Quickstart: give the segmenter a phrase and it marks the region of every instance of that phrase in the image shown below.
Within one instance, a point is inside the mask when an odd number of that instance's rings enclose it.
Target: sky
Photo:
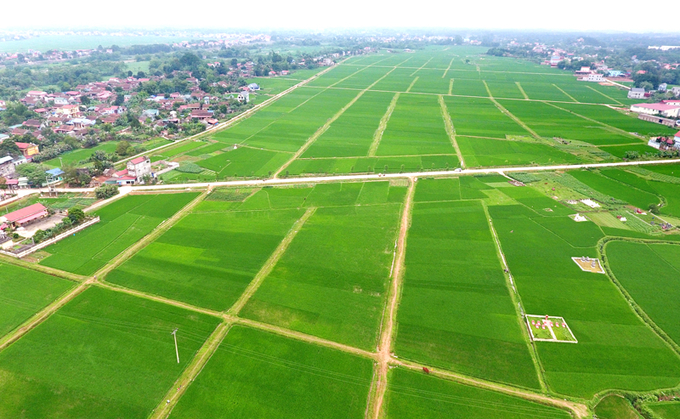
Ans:
[[[565,31],[677,32],[671,22],[665,28],[658,19],[631,19],[631,11],[621,3],[615,7],[598,6],[597,10],[589,10],[585,2],[559,2],[547,0],[479,0],[475,1],[443,0],[392,1],[358,0],[327,1],[319,0],[204,0],[193,2],[146,0],[116,0],[112,2],[96,1],[67,8],[63,2],[51,0],[33,0],[27,3],[19,1],[4,1],[0,8],[3,16],[12,18],[3,20],[2,29],[101,29],[124,28],[151,29],[171,28],[182,29],[218,28],[275,29],[308,29],[407,28],[505,29]]]

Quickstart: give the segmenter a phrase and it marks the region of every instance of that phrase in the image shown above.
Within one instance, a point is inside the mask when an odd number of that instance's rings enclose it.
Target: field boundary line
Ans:
[[[288,161],[281,166],[271,177],[275,179],[294,161],[299,157],[321,136],[329,129],[332,124],[343,115],[345,111],[351,107],[355,103],[368,91],[379,82],[385,78],[394,71],[397,67],[395,66],[384,75],[362,90],[348,103],[335,114],[313,134],[309,138]]]
[[[567,400],[563,398],[552,397],[515,387],[507,386],[484,380],[471,377],[434,367],[427,366],[430,375],[459,383],[500,393],[516,397],[569,411],[577,418],[586,418],[590,417],[588,407],[584,404]],[[391,364],[421,372],[424,365],[414,362],[398,359],[392,359]]]
[[[154,409],[149,417],[151,419],[163,419],[168,417],[190,385],[200,373],[217,350],[228,333],[231,325],[229,323],[221,322],[196,353],[191,361],[180,375],[155,409]]]
[[[493,97],[486,81],[482,80],[485,86],[489,96],[488,98],[492,101],[499,110],[507,116],[514,120],[514,121],[528,132],[537,140],[542,140],[541,137],[526,124],[513,114],[504,107]]]
[[[626,106],[623,103],[607,95],[606,94],[595,89],[590,86],[585,86],[588,88],[611,100],[617,103],[622,106]]]
[[[192,210],[197,205],[206,197],[208,191],[204,191],[192,201],[185,206],[172,216],[158,225],[155,229],[138,241],[120,253],[94,274],[95,281],[98,278],[103,279],[113,270],[121,265],[133,256],[139,251],[158,238]]]
[[[273,325],[245,318],[225,316],[225,318],[231,321],[235,324],[246,326],[252,328],[269,332],[286,337],[313,344],[349,353],[373,360],[377,360],[378,355],[372,352],[315,336]]]
[[[434,57],[431,57],[431,58],[416,70],[410,75],[410,77],[414,76],[417,72],[424,68]]]
[[[452,91],[454,80],[454,78],[451,78],[449,82],[448,95],[452,96]]]
[[[518,89],[523,96],[525,100],[530,100],[529,96],[526,93],[520,83],[521,82],[515,82],[516,85]],[[491,95],[490,91],[489,94],[490,95]]]
[[[561,92],[574,101],[574,102],[579,103],[578,99],[577,101],[576,99],[561,88],[555,84],[553,83],[551,84]]]
[[[452,65],[452,64],[456,57],[454,56],[451,60],[447,68],[444,72],[442,76],[442,78],[445,78]]]
[[[398,304],[402,290],[402,284],[405,267],[405,258],[408,232],[412,218],[412,211],[416,185],[415,179],[411,178],[409,188],[405,198],[397,241],[397,252],[388,293],[381,324],[381,333],[378,345],[378,371],[369,391],[372,397],[367,404],[367,418],[377,419],[381,417],[384,399],[387,389],[389,362],[392,358],[391,352],[394,335]]]
[[[71,289],[24,322],[11,332],[0,338],[0,352],[6,348],[46,320],[59,309],[79,295],[88,288],[95,280],[89,279],[83,282]]]
[[[341,83],[357,74],[371,67],[373,67],[380,62],[387,60],[387,59],[391,57],[387,57],[374,63],[363,67],[362,68],[347,76],[330,85],[325,87],[325,89],[329,89],[334,87],[338,84]],[[396,69],[396,65],[384,76],[381,79],[385,77],[395,69]]]
[[[624,134],[628,137],[632,137],[638,139],[640,138],[624,130],[591,118],[579,114],[573,111],[566,109],[560,107],[552,103],[546,102],[544,103],[555,108],[574,115],[581,118],[600,125],[605,127],[611,132],[622,134]]]
[[[35,263],[27,262],[23,260],[10,257],[4,255],[0,255],[0,263],[5,263],[43,273],[49,275],[76,282],[81,282],[86,281],[89,277],[65,271]]]
[[[411,83],[405,92],[405,93],[409,93],[410,92],[412,88],[418,80],[419,78],[419,76],[416,76]]]
[[[502,248],[502,245],[496,231],[485,201],[480,201],[487,220],[487,224],[494,241],[498,258],[504,271],[504,276],[509,295],[513,303],[513,305],[518,316],[518,324],[525,339],[526,345],[533,362],[541,390],[545,393],[549,392],[545,377],[545,373],[536,348],[526,328],[524,317],[525,311],[519,294],[514,283],[513,278]]]
[[[236,302],[226,312],[226,314],[236,316],[258,289],[264,280],[272,271],[280,259],[286,251],[296,236],[310,217],[316,212],[317,207],[310,207],[305,212],[293,225],[284,237],[275,250],[262,267],[257,273]]]
[[[444,122],[446,131],[453,146],[460,162],[461,168],[465,167],[464,159],[462,153],[456,140],[456,132],[449,112],[446,104],[444,100],[443,95],[438,95],[438,101],[440,105],[441,114]]]
[[[610,242],[619,241],[642,244],[659,244],[680,245],[679,243],[660,240],[640,239],[635,239],[620,237],[607,236],[599,240],[597,250],[607,275],[631,307],[633,311],[641,320],[646,325],[676,353],[680,357],[680,345],[676,342],[659,326],[651,318],[634,299],[614,274],[608,262],[608,259],[602,256],[606,256],[606,247]],[[650,248],[653,253],[657,253],[656,252]]]
[[[393,97],[385,113],[381,119],[379,125],[374,134],[373,141],[370,146],[367,157],[375,157],[378,148],[385,130],[393,112],[396,107],[399,98],[401,93],[397,92]]]
[[[194,135],[179,139],[168,144],[165,144],[153,149],[114,162],[114,166],[128,161],[140,156],[151,155],[166,148],[170,148],[186,141],[215,133],[223,130],[249,117],[261,109],[268,106],[277,100],[300,87],[304,86],[311,81],[325,74],[341,64],[349,58],[323,70],[277,94],[261,103],[254,105],[253,107],[230,119],[200,133]]]
[[[208,315],[215,317],[222,318],[222,313],[215,310],[195,306],[191,304],[176,300],[125,287],[102,280],[97,280],[93,285],[113,291],[123,293],[145,299],[178,307],[183,309]]]

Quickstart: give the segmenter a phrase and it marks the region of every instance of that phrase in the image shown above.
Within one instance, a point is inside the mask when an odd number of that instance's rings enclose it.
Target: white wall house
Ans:
[[[144,156],[133,159],[127,162],[127,175],[130,176],[135,177],[136,181],[139,183],[143,182],[144,175],[152,176],[151,163],[149,157]]]
[[[643,99],[645,96],[645,92],[644,88],[631,88],[633,89],[629,90],[628,95],[627,97],[633,99]]]
[[[636,113],[641,113],[651,115],[661,115],[670,118],[676,118],[680,117],[680,106],[677,106],[659,103],[640,103],[638,104],[631,105],[630,110]]]

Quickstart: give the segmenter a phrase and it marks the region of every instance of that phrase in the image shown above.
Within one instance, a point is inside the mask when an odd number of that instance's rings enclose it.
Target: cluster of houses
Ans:
[[[659,150],[680,150],[680,130],[672,137],[659,137],[653,138],[649,140],[648,145],[655,148]]]

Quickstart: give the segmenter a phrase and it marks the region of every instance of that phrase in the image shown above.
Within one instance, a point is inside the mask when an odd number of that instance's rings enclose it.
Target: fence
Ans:
[[[46,247],[59,241],[100,221],[100,217],[98,216],[54,237],[33,246],[18,253],[11,252],[0,250],[0,253],[9,256],[17,258],[22,258],[28,255]]]

